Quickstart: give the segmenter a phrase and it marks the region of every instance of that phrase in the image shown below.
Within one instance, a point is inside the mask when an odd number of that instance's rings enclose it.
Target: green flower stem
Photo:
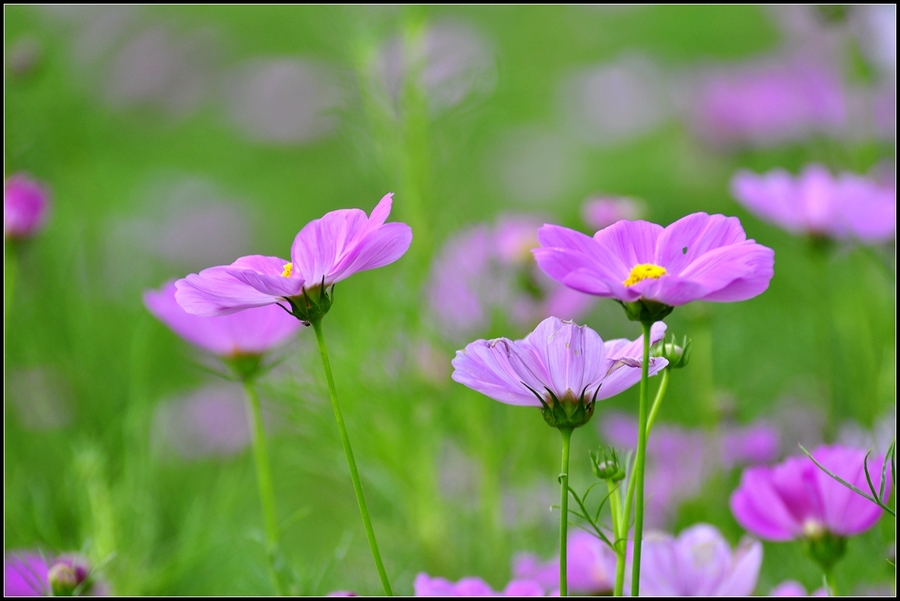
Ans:
[[[561,489],[560,545],[560,596],[567,597],[567,536],[568,514],[568,499],[569,495],[568,478],[570,443],[573,428],[562,428],[558,428],[563,437],[561,472],[559,478]]]
[[[258,488],[263,517],[267,551],[271,578],[277,595],[283,596],[285,592],[276,569],[276,558],[278,553],[279,539],[274,489],[264,430],[260,401],[254,385],[251,379],[245,379],[243,383],[248,403],[248,416],[251,428],[252,447],[256,466]]]
[[[668,366],[663,369],[660,385],[653,403],[650,410],[646,430],[647,437],[649,437],[654,422],[662,401],[666,393],[670,376],[671,370]]]
[[[642,323],[644,349],[641,370],[641,376],[637,451],[634,470],[634,477],[636,485],[634,543],[632,574],[632,596],[639,597],[640,579],[641,551],[644,511],[644,478],[648,429],[649,389],[648,375],[650,358],[651,328],[652,324],[649,320]]]
[[[614,540],[613,538],[614,545],[613,549],[616,554],[616,575],[615,594],[621,596],[622,592],[622,585],[624,578],[625,564],[627,548],[627,524],[622,513],[621,496],[621,482],[615,483],[608,481],[609,494]]]
[[[364,497],[361,482],[350,444],[348,435],[338,400],[336,390],[325,343],[320,318],[310,322],[315,332],[329,389],[330,397],[341,439],[346,455],[353,485],[370,548],[386,595],[393,596],[392,590],[379,552],[375,536]]]
[[[838,595],[835,576],[833,567],[825,570],[824,575],[828,591],[828,596],[837,597]]]
[[[834,377],[833,346],[831,306],[828,281],[829,281],[828,266],[829,248],[822,242],[813,239],[810,243],[810,259],[813,265],[813,277],[815,281],[812,290],[814,295],[812,302],[815,324],[814,340],[819,353],[819,364],[821,381],[824,386],[824,396],[823,403],[827,419],[826,428],[832,432],[836,415],[838,415],[834,385]]]

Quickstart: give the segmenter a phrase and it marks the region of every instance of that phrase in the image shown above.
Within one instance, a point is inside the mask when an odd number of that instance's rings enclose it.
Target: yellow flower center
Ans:
[[[290,277],[292,273],[292,263],[286,263],[283,268],[282,277]]]
[[[628,278],[622,284],[627,287],[638,283],[646,279],[657,279],[667,274],[666,268],[653,264],[637,264],[632,270]]]

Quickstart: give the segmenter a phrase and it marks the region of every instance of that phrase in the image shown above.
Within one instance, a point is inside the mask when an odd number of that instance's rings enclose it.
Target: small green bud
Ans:
[[[617,451],[612,446],[605,449],[600,449],[597,453],[591,452],[592,464],[592,470],[597,478],[615,483],[625,479],[625,469],[619,459]]]
[[[692,344],[692,340],[684,336],[680,345],[676,344],[674,333],[669,341],[662,341],[656,345],[651,349],[651,356],[665,358],[668,362],[667,368],[672,369],[679,369],[685,367],[689,361]]]
[[[61,558],[49,568],[47,576],[53,596],[72,596],[78,593],[82,594],[88,593],[90,588],[89,575],[89,568],[81,561],[70,558]]]

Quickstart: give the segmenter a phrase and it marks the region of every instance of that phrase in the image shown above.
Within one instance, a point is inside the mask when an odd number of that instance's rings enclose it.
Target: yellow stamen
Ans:
[[[628,278],[622,284],[627,287],[631,286],[646,279],[657,279],[667,274],[666,268],[653,264],[637,264],[632,270]]]
[[[290,277],[292,273],[292,263],[286,263],[283,268],[282,277]]]

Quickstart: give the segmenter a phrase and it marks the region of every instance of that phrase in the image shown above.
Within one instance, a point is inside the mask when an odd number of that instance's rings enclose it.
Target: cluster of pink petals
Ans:
[[[640,382],[643,351],[643,335],[634,341],[620,339],[604,342],[597,333],[587,327],[550,317],[543,321],[524,340],[514,341],[504,338],[474,341],[458,352],[452,363],[454,370],[452,377],[455,381],[498,401],[513,405],[542,407],[532,390],[544,396],[547,389],[559,399],[583,396],[588,400],[609,398]],[[652,344],[664,338],[666,325],[659,322],[653,325],[651,332]],[[654,375],[668,363],[664,358],[652,358],[648,373]]]
[[[799,176],[793,176],[784,170],[777,169],[761,175],[745,170],[738,172],[731,181],[732,195],[745,207],[759,217],[792,233],[843,239],[854,239],[867,243],[885,242],[894,239],[896,231],[896,191],[859,175],[844,173],[835,177],[824,166],[813,164],[807,166]]]
[[[205,316],[221,316],[252,308],[275,304],[287,298],[300,297],[307,290],[322,286],[326,288],[358,272],[385,266],[399,259],[408,249],[412,239],[411,227],[400,222],[384,224],[392,206],[392,194],[386,194],[368,216],[359,208],[333,211],[307,224],[296,236],[291,249],[291,262],[275,257],[255,255],[240,258],[230,265],[208,268],[176,282],[176,300],[189,313]],[[291,266],[289,273],[284,269],[289,262]]]
[[[414,596],[434,596],[447,597],[470,596],[545,596],[545,592],[542,586],[536,582],[528,580],[513,580],[499,593],[494,591],[492,587],[480,578],[472,577],[464,578],[455,583],[449,581],[443,578],[429,576],[425,573],[418,573],[414,581]]]
[[[847,488],[820,469],[806,455],[790,458],[775,466],[756,466],[743,471],[739,487],[730,498],[730,507],[739,524],[748,531],[766,540],[785,541],[820,535],[824,530],[836,536],[847,537],[862,533],[874,526],[882,514],[882,508]],[[869,491],[864,472],[865,451],[840,445],[818,447],[812,454],[820,464],[849,483],[864,491]],[[871,457],[866,465],[875,484],[879,482],[884,459],[880,457]],[[890,469],[885,493],[890,494]]]
[[[579,530],[569,535],[567,543],[567,581],[569,589],[573,594],[590,595],[608,595],[613,591],[615,582],[616,558],[615,552],[597,537],[587,532]],[[532,554],[520,554],[513,559],[513,575],[517,579],[537,582],[549,592],[558,591],[559,583],[559,558],[544,563]]]
[[[256,308],[228,315],[206,317],[189,314],[176,302],[176,286],[173,280],[163,285],[161,289],[146,291],[144,295],[145,306],[154,316],[185,340],[218,356],[227,357],[261,354],[286,341],[302,327],[301,323],[274,305]]]
[[[697,300],[728,302],[747,300],[765,292],[774,273],[774,251],[747,238],[738,218],[695,213],[682,218],[666,227],[644,221],[620,221],[598,232],[592,237],[564,227],[546,224],[537,232],[541,247],[533,251],[539,265],[550,277],[574,289],[603,298],[610,298],[629,303],[642,299],[670,306],[679,306]],[[625,286],[636,266],[650,264],[665,269],[665,274],[655,278],[651,277]]]
[[[651,596],[749,596],[755,588],[762,561],[762,545],[757,541],[745,538],[734,551],[715,527],[707,524],[697,524],[685,530],[677,537],[664,533],[652,531],[645,535],[642,546],[640,589],[642,595]],[[630,590],[631,568],[626,568],[625,590]]]
[[[6,238],[26,238],[32,236],[42,228],[46,220],[50,205],[50,194],[44,185],[23,173],[19,173],[6,178],[4,193],[4,232]]]

